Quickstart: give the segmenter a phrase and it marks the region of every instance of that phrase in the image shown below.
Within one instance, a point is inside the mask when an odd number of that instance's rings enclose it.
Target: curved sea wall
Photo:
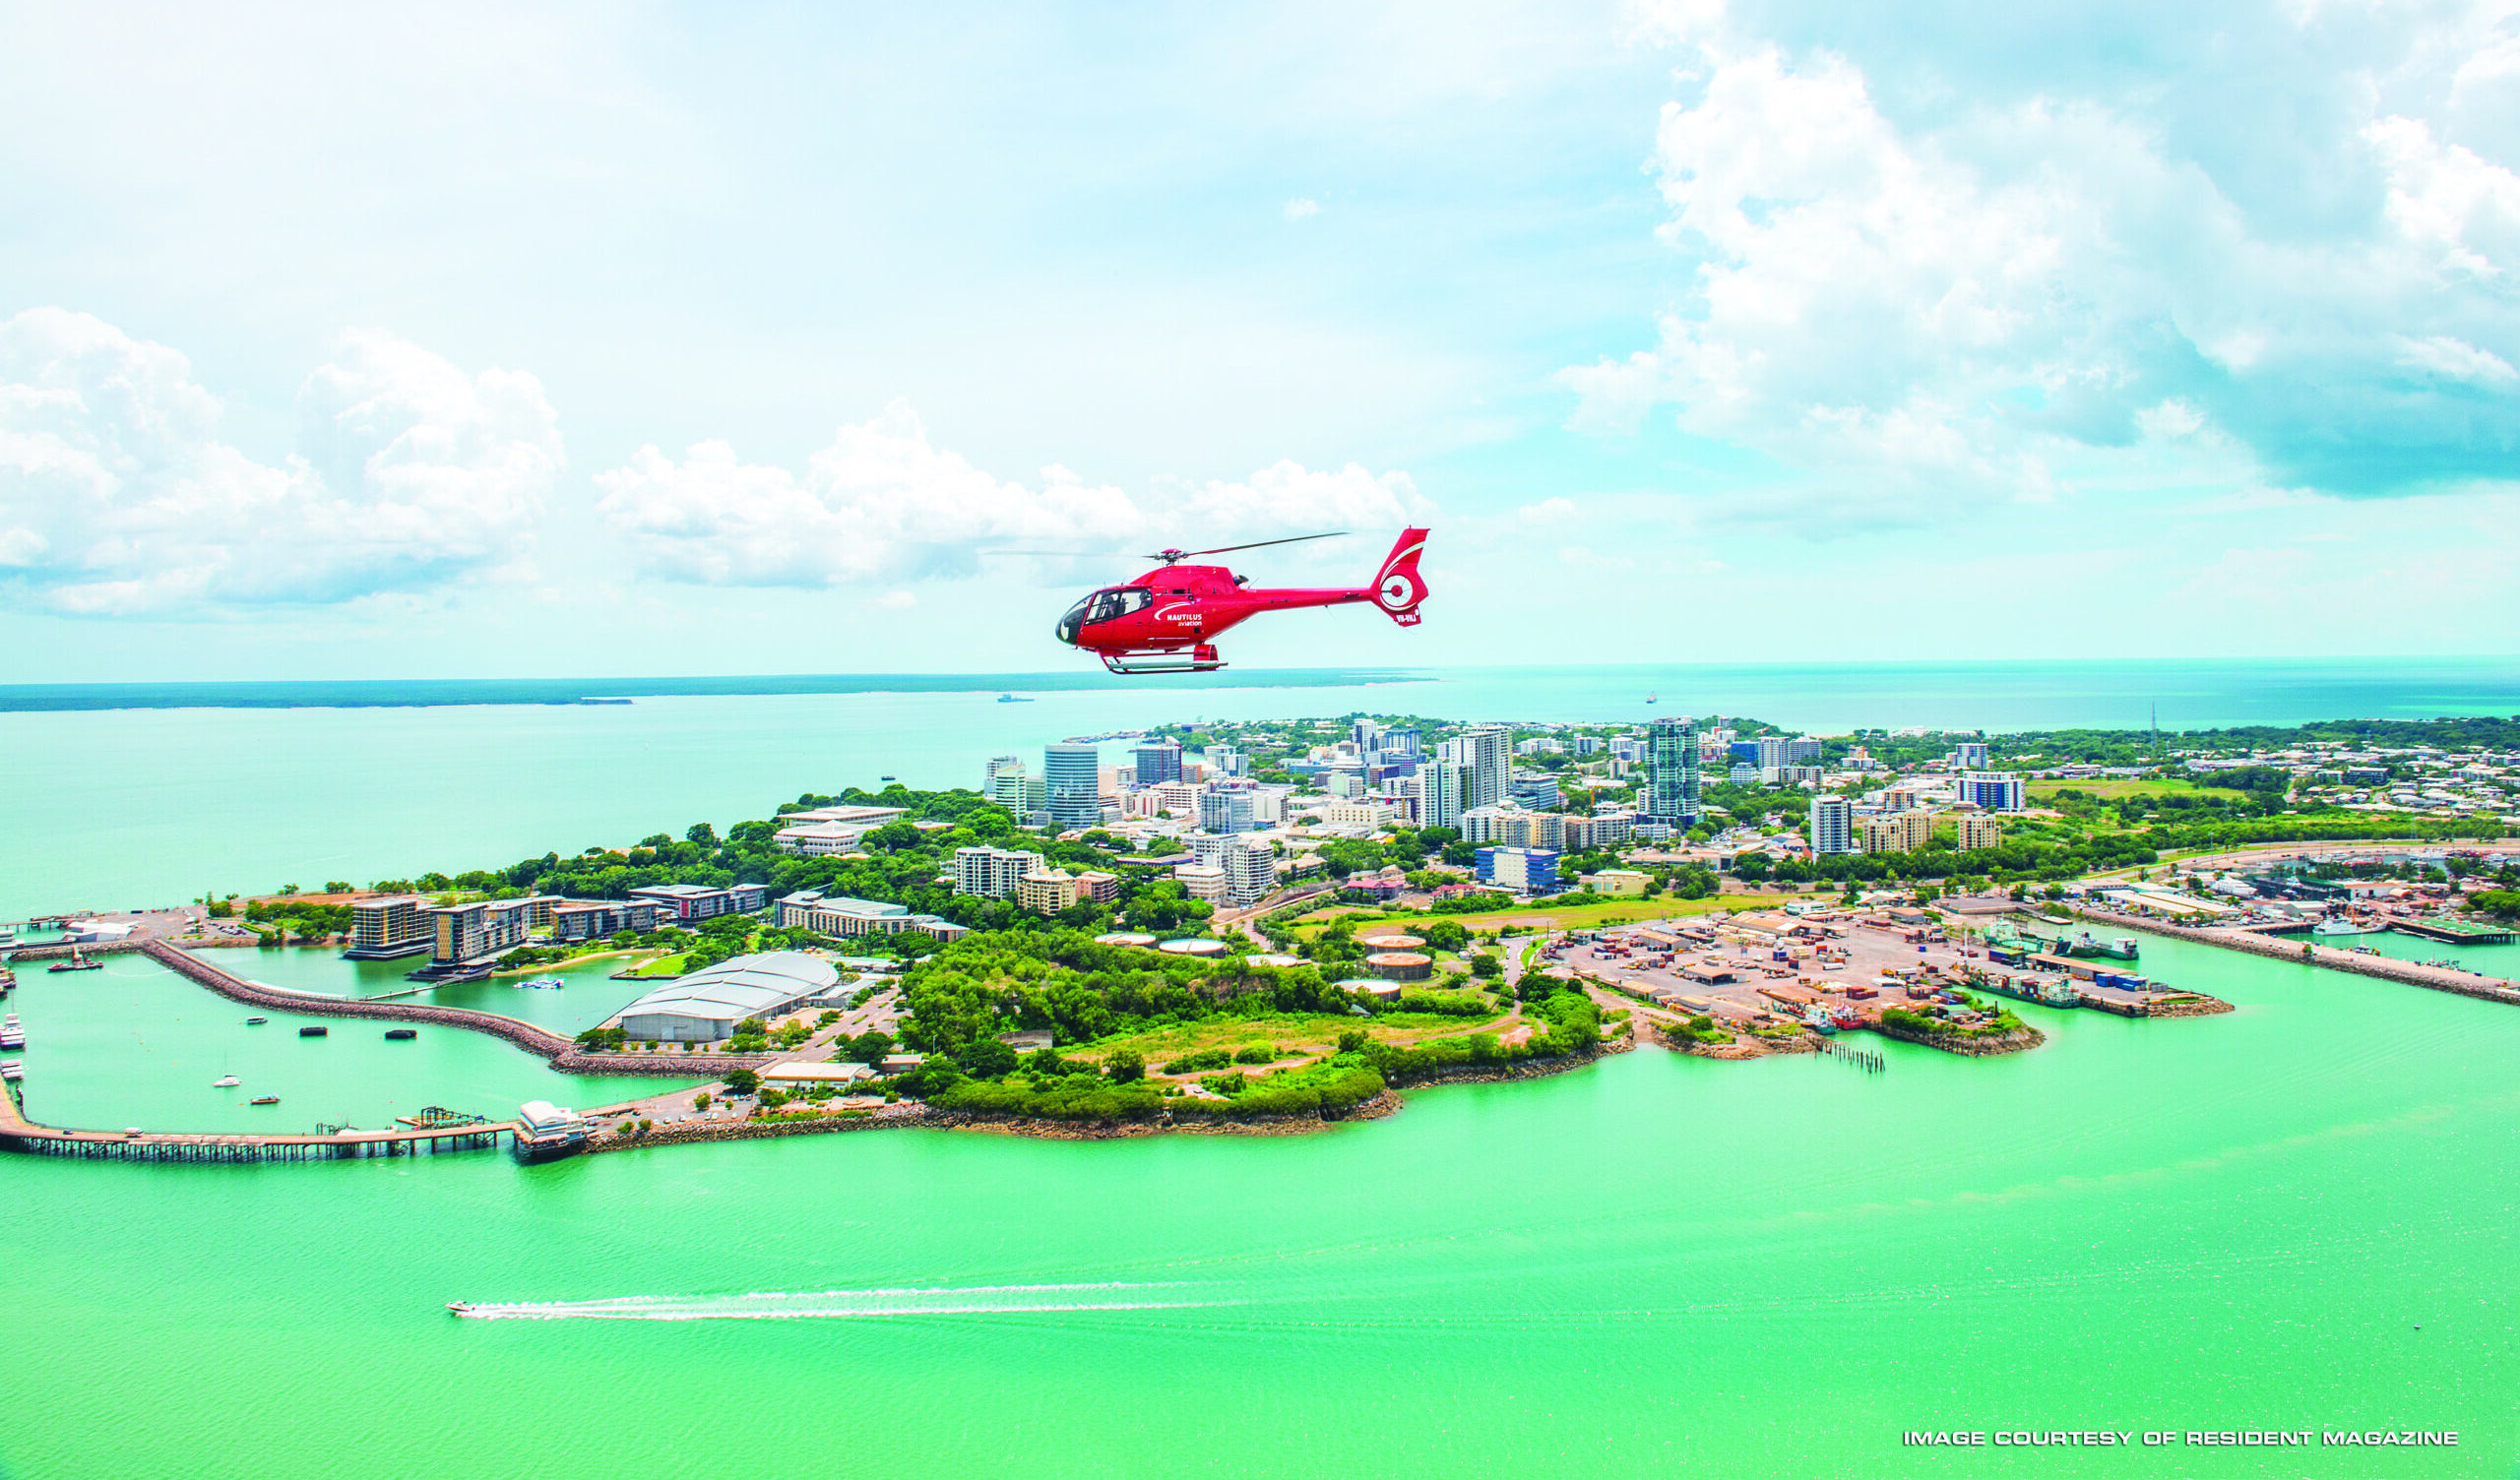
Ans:
[[[439,1025],[489,1034],[547,1061],[555,1071],[575,1075],[714,1078],[740,1068],[757,1068],[770,1062],[767,1056],[629,1054],[592,1054],[581,1051],[574,1042],[540,1026],[499,1015],[474,1010],[409,1003],[337,998],[261,988],[163,941],[155,940],[120,949],[137,950],[180,975],[220,995],[245,1005],[305,1016],[348,1018]]]

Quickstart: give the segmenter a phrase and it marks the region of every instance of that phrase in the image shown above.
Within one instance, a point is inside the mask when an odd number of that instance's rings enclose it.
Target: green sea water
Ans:
[[[2491,1005],[2171,942],[2147,942],[2145,970],[2239,1004],[2218,1018],[2145,1022],[2022,1007],[2051,1038],[2032,1054],[1975,1062],[1891,1043],[1879,1077],[1813,1057],[1720,1065],[1644,1049],[1548,1080],[1416,1091],[1402,1115],[1306,1138],[1048,1142],[946,1133],[881,1133],[611,1154],[527,1169],[490,1155],[313,1166],[152,1168],[0,1159],[0,1328],[11,1354],[0,1456],[12,1476],[575,1476],[872,1473],[891,1475],[2508,1476],[2519,1449],[2520,1321],[2512,1297],[2520,1015]],[[1901,1445],[1905,1430],[2347,1428],[2458,1429],[2457,1449],[1925,1450]],[[151,1094],[152,1060],[127,1057],[90,1104]],[[462,1321],[442,1311],[448,1299],[504,1303],[546,1319]]]

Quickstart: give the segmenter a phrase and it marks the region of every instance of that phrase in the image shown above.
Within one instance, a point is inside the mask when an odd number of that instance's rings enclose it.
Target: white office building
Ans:
[[[1014,896],[1025,874],[1043,866],[1042,854],[1026,850],[1010,850],[982,845],[957,847],[955,854],[955,893],[963,894],[1001,899]]]
[[[1458,829],[1464,809],[1464,768],[1456,761],[1439,759],[1419,763],[1414,778],[1417,822],[1422,827],[1440,826]]]
[[[1962,775],[1957,788],[1957,802],[1974,804],[1988,812],[2006,813],[2023,811],[2026,804],[2024,782],[2018,774],[2005,772],[1972,771]]]
[[[1854,833],[1853,806],[1849,799],[1841,796],[1815,796],[1809,804],[1810,840],[1813,852],[1818,855],[1848,854],[1857,851]]]

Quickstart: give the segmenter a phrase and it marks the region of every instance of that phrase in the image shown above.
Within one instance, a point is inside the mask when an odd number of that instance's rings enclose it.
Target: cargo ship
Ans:
[[[563,1158],[583,1150],[589,1138],[585,1118],[574,1110],[537,1099],[521,1105],[511,1152],[520,1163],[533,1164]]]

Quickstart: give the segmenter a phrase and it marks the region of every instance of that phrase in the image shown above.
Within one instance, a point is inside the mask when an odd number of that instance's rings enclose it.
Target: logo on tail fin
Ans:
[[[1427,596],[1427,588],[1417,565],[1428,531],[1414,527],[1404,532],[1387,557],[1376,579],[1374,597],[1376,603],[1400,625],[1415,625],[1418,620],[1418,605]]]

